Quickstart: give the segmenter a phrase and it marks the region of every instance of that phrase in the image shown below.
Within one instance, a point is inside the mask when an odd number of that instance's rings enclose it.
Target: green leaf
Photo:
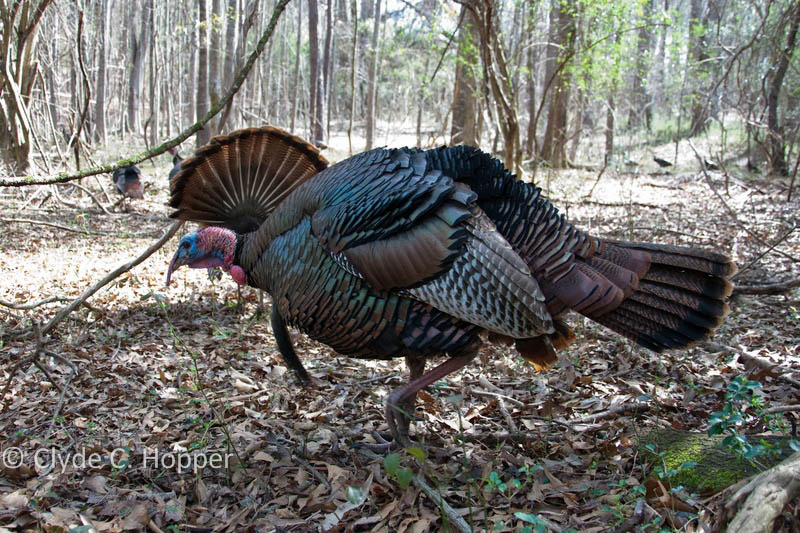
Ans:
[[[519,512],[515,512],[513,515],[524,522],[533,524],[537,525],[541,522],[535,514]]]
[[[404,489],[408,488],[409,485],[413,477],[413,472],[408,468],[402,468],[397,471],[397,479],[400,486]]]
[[[420,448],[412,446],[406,450],[408,454],[414,457],[420,461],[420,462],[424,462],[426,458],[426,452]]]
[[[386,472],[388,476],[393,477],[396,475],[399,465],[399,455],[394,453],[387,455],[384,459],[384,467]]]

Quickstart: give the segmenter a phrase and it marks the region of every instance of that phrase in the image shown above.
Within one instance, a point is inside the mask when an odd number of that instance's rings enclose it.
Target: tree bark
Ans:
[[[778,118],[778,111],[779,97],[783,81],[796,45],[796,39],[800,22],[800,2],[795,2],[793,8],[786,46],[782,51],[777,61],[777,66],[769,81],[769,90],[767,102],[768,112],[768,149],[771,167],[774,173],[784,176],[788,176],[788,166],[786,160],[783,130]]]
[[[108,29],[108,17],[109,13],[108,4],[108,0],[99,0],[97,4],[97,17],[99,26],[98,33],[98,52],[95,97],[94,122],[95,120],[95,138],[104,145],[106,141],[105,104],[106,96],[105,92],[106,86],[106,67],[107,53],[106,48]]]
[[[222,37],[227,19],[224,12],[224,5],[222,0],[212,0],[212,10],[207,22],[207,31],[209,32],[208,63],[208,79],[209,103],[210,107],[215,107],[218,103],[223,93],[221,73],[221,63]],[[220,125],[218,120],[210,122],[208,126],[209,130],[209,136],[216,135],[220,130]]]
[[[650,24],[655,0],[648,0],[644,6],[644,15],[639,21],[640,27],[637,37],[637,53],[634,68],[632,84],[631,107],[628,122],[633,128],[640,127],[643,122],[646,128],[650,132],[652,119],[652,104],[648,95],[645,82],[647,73],[652,62],[648,56],[652,48],[653,32]]]
[[[569,74],[566,68],[566,62],[570,60],[574,52],[576,37],[576,15],[572,6],[556,2],[552,6],[556,13],[551,13],[551,20],[557,24],[554,30],[554,45],[548,48],[560,50],[557,61],[553,63],[553,71],[549,84],[549,89],[551,94],[546,128],[540,152],[540,158],[554,168],[562,168],[566,166],[567,118],[567,108],[570,94],[569,83]]]
[[[451,144],[463,144],[475,146],[479,144],[476,131],[477,87],[473,66],[478,65],[479,59],[476,53],[479,37],[476,33],[476,26],[472,12],[462,5],[461,10],[462,26],[461,24],[455,71],[455,81],[453,95],[451,134]]]
[[[152,0],[147,0],[144,16],[149,18],[151,27],[149,48],[150,54],[150,78],[149,82],[150,96],[150,116],[149,120],[150,132],[150,141],[157,144],[159,137],[160,115],[160,101],[157,82],[159,70],[157,61],[156,24],[156,10]]]
[[[368,82],[366,129],[366,150],[372,149],[374,142],[376,122],[377,77],[378,63],[379,58],[378,41],[381,17],[381,0],[375,0],[374,22],[370,58],[370,66]]]
[[[310,91],[309,106],[310,130],[312,143],[321,147],[325,146],[323,122],[324,111],[322,102],[324,89],[322,67],[319,57],[319,44],[318,29],[319,23],[318,0],[308,0],[309,13],[308,17],[309,23],[309,83]]]
[[[530,46],[527,51],[526,57],[528,73],[527,84],[527,109],[529,118],[525,144],[525,153],[529,158],[534,156],[534,147],[536,143],[536,129],[537,123],[536,119],[537,109],[537,94],[536,90],[537,76],[537,69],[538,47]],[[533,19],[534,13],[529,13],[529,20]],[[529,28],[529,34],[532,33],[532,28]]]
[[[4,60],[0,62],[3,67],[0,71],[0,149],[3,153],[3,160],[10,168],[12,172],[20,174],[27,173],[31,166],[31,149],[34,132],[30,115],[30,100],[38,67],[36,52],[38,40],[38,28],[43,14],[52,0],[43,0],[34,7],[31,2],[14,2],[13,7],[0,10],[0,23],[2,27],[0,34],[0,52]],[[5,59],[10,57],[11,61],[6,63]]]
[[[351,0],[352,29],[351,52],[350,89],[349,119],[347,132],[349,151],[349,155],[353,156],[353,150],[352,135],[355,111],[355,84],[358,61],[357,53],[358,33],[358,0]]]
[[[197,0],[198,52],[197,77],[195,100],[196,116],[199,118],[204,116],[209,110],[208,66],[208,21],[206,0]],[[207,144],[210,138],[210,131],[207,123],[203,128],[198,131],[196,135],[196,146],[199,147]]]
[[[324,47],[323,64],[322,72],[323,74],[323,93],[321,103],[323,111],[322,116],[324,120],[324,134],[323,141],[329,137],[330,126],[331,95],[333,83],[331,79],[333,73],[332,62],[336,60],[333,55],[334,43],[334,34],[333,29],[334,25],[333,14],[333,4],[334,0],[328,0],[326,12],[326,31]]]
[[[224,80],[226,92],[232,82],[237,61],[237,44],[236,40],[237,20],[238,11],[237,6],[237,0],[229,0],[227,10],[224,15],[227,23],[225,43],[225,49],[222,80]],[[216,132],[222,132],[230,114],[230,108],[226,107],[220,117],[216,127]],[[273,41],[271,40],[269,44],[269,50],[267,56],[269,61],[269,52],[271,52]]]
[[[152,7],[152,2],[148,3],[141,17],[138,37],[136,31],[135,14],[142,6],[134,1],[131,5],[131,12],[129,16],[130,23],[129,28],[130,35],[129,42],[131,62],[131,72],[128,86],[127,119],[127,132],[140,132],[140,109],[142,78],[144,67],[144,61],[147,55],[151,29],[149,11]]]
[[[687,73],[692,78],[691,82],[692,88],[690,95],[691,117],[689,136],[693,136],[705,130],[709,115],[706,103],[707,99],[702,89],[703,83],[707,77],[708,69],[707,63],[709,59],[707,48],[706,29],[707,21],[705,0],[691,0],[690,9],[689,32],[689,56],[688,60],[689,66]]]
[[[293,86],[290,90],[291,98],[290,129],[291,134],[295,132],[295,125],[299,100],[299,94],[300,89],[299,85],[300,65],[300,55],[302,31],[302,1],[297,3],[297,35],[295,53],[294,75]]]
[[[461,0],[460,2],[472,11],[480,37],[480,47],[484,78],[492,98],[489,104],[493,103],[499,129],[504,141],[503,152],[503,160],[506,167],[512,172],[521,173],[522,152],[520,142],[520,129],[517,116],[516,99],[504,50],[499,38],[498,17],[493,0]]]

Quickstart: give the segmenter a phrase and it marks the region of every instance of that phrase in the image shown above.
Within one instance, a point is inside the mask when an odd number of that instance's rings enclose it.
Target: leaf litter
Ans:
[[[244,289],[244,310],[236,310],[236,287],[227,280],[210,282],[205,271],[183,271],[170,288],[163,287],[165,270],[173,249],[169,244],[143,264],[114,281],[50,333],[46,347],[72,362],[80,370],[68,385],[59,413],[54,418],[69,369],[55,359],[41,359],[47,374],[30,364],[9,375],[16,362],[30,354],[33,340],[15,335],[35,321],[46,322],[63,303],[54,302],[25,312],[0,307],[2,383],[11,381],[0,417],[3,453],[12,448],[24,458],[18,465],[3,464],[0,479],[0,522],[11,531],[129,530],[242,531],[426,531],[451,527],[440,508],[413,483],[403,487],[380,460],[363,454],[353,444],[375,442],[374,432],[386,431],[382,404],[388,392],[406,380],[403,362],[349,360],[293,331],[295,347],[314,380],[304,389],[282,363],[267,320],[252,316],[259,295]],[[400,452],[400,466],[425,476],[447,503],[476,530],[514,531],[531,524],[543,530],[607,531],[640,513],[670,526],[698,530],[697,512],[712,522],[717,502],[712,494],[701,500],[672,494],[654,482],[653,467],[636,442],[652,426],[704,433],[710,414],[723,408],[727,383],[745,373],[761,382],[765,407],[797,404],[799,389],[786,379],[800,381],[800,304],[797,291],[776,295],[740,295],[731,300],[731,314],[710,344],[658,356],[579,318],[570,318],[578,337],[554,370],[538,374],[504,346],[488,345],[477,362],[420,393],[413,431],[424,452],[421,458]],[[24,303],[58,295],[72,300],[115,266],[143,250],[167,226],[166,179],[126,214],[103,215],[80,197],[81,210],[52,205],[26,209],[27,216],[108,234],[90,237],[49,227],[1,223],[0,300]],[[766,249],[735,222],[698,175],[606,175],[589,202],[576,201],[592,187],[592,175],[569,171],[547,192],[578,226],[606,237],[704,246],[732,253],[739,265],[751,263]],[[748,228],[770,243],[793,223],[799,203],[785,203],[779,183],[764,181],[750,186],[731,182],[727,201]],[[798,277],[798,264],[785,255],[770,252],[741,274],[739,282],[748,284],[781,281]],[[792,234],[777,248],[789,256],[800,257],[800,235]],[[6,211],[22,205],[24,190],[0,198]],[[797,413],[786,412],[786,436],[797,426]],[[758,435],[768,429],[754,422],[741,431]],[[165,463],[167,457],[188,459],[185,465]],[[715,173],[713,183],[721,191],[723,177]],[[90,464],[74,459],[80,456],[98,458]]]

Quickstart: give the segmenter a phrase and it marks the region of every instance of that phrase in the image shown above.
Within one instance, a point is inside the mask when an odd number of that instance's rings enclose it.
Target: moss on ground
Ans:
[[[724,435],[709,436],[703,433],[697,433],[667,429],[654,429],[639,437],[638,444],[639,450],[649,463],[653,464],[656,459],[645,446],[652,443],[656,452],[665,452],[663,458],[665,469],[679,469],[681,465],[687,462],[696,462],[696,466],[682,469],[668,481],[671,486],[683,485],[688,491],[698,493],[715,493],[747,477],[765,470],[779,463],[793,453],[788,444],[791,438],[774,436],[753,436],[747,437],[752,444],[764,444],[769,450],[757,458],[757,463],[746,460],[721,446]]]

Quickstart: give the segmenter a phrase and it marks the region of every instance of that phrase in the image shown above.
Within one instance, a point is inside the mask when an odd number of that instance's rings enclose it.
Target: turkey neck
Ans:
[[[256,231],[244,234],[237,234],[236,263],[246,271],[248,284],[271,292],[274,284],[271,274],[273,257],[270,251],[270,244],[279,236],[297,227],[304,218],[311,216],[318,206],[318,201],[315,196],[313,188],[303,184],[291,193],[281,202]]]

